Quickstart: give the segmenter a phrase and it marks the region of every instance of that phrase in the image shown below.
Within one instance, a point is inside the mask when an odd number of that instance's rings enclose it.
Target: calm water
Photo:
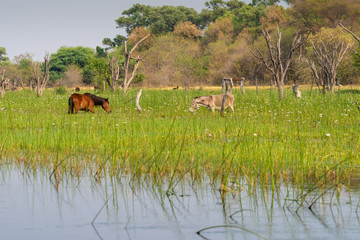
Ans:
[[[312,212],[306,208],[300,208],[297,215],[295,211],[297,206],[289,200],[296,197],[291,189],[282,187],[275,196],[260,190],[250,195],[245,189],[236,194],[228,193],[224,195],[205,181],[199,185],[193,186],[189,185],[186,180],[177,185],[173,195],[167,196],[165,193],[167,185],[159,186],[147,182],[131,187],[127,178],[119,178],[116,182],[106,179],[99,183],[93,178],[86,177],[79,179],[66,178],[61,181],[58,188],[49,180],[49,172],[18,169],[8,165],[0,165],[0,239],[132,239],[254,239],[360,239],[360,220],[358,215],[359,193],[350,193],[342,188],[339,198],[331,191],[314,206]],[[208,227],[222,225],[228,226],[209,229],[201,232],[201,236],[195,232]]]

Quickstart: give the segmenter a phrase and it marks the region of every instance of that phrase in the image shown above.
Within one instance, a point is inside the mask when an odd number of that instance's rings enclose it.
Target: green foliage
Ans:
[[[177,24],[181,22],[189,21],[196,24],[197,13],[194,9],[181,6],[168,6],[154,7],[146,5],[134,4],[129,10],[123,11],[122,15],[127,15],[119,18],[115,20],[119,28],[125,28],[127,33],[130,34],[135,28],[142,27],[149,27],[154,34],[160,34],[165,33],[172,32]]]
[[[291,7],[288,11],[293,17],[295,21],[295,25],[299,28],[311,32],[313,35],[323,27],[329,27],[333,28],[337,26],[338,22],[346,23],[346,25],[358,26],[360,18],[360,5],[358,0],[341,0],[343,1],[335,0],[303,0],[299,1],[293,1]]]
[[[107,59],[103,58],[96,58],[94,57],[89,60],[88,64],[84,67],[83,72],[84,82],[87,83],[92,83],[98,86],[102,86],[104,82],[105,81],[109,79],[110,79],[111,74]]]
[[[255,6],[262,5],[266,6],[270,6],[275,4],[281,1],[279,0],[252,0],[252,5]]]
[[[107,49],[114,48],[116,47],[119,47],[124,44],[124,43],[127,39],[127,38],[121,35],[116,35],[116,37],[112,39],[108,38],[104,38],[102,42],[102,44],[107,46],[106,50]]]
[[[234,16],[233,20],[234,24],[234,28],[236,33],[240,33],[244,28],[246,28],[251,32],[257,34],[261,32],[261,28],[262,28],[260,20],[264,15],[265,6],[263,5],[256,6],[244,5],[243,7],[236,9],[232,12]]]
[[[65,95],[67,92],[66,88],[64,88],[66,87],[62,85],[60,86],[55,89],[55,93],[59,95]]]
[[[4,66],[12,64],[11,63],[8,57],[6,57],[7,53],[6,54],[6,49],[4,47],[0,47],[0,66]]]
[[[358,46],[355,51],[352,55],[353,61],[354,61],[354,65],[360,70],[360,43],[359,41]]]
[[[0,62],[9,61],[9,58],[5,56],[7,55],[6,50],[4,47],[0,47]]]
[[[85,47],[61,47],[57,52],[51,55],[51,56],[50,79],[53,81],[64,77],[64,73],[66,72],[67,66],[72,65],[76,65],[82,69],[87,65],[89,61],[95,54],[93,49]]]

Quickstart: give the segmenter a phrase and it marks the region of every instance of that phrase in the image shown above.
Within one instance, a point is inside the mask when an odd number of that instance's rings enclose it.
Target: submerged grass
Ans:
[[[338,92],[332,96],[320,94],[316,92],[304,91],[302,99],[295,99],[289,90],[286,98],[279,102],[277,91],[261,90],[257,94],[255,90],[247,90],[245,95],[235,91],[235,113],[229,112],[223,117],[206,109],[199,109],[195,114],[188,111],[191,100],[194,96],[213,94],[208,90],[175,91],[163,90],[144,90],[140,103],[144,111],[139,114],[136,109],[135,101],[127,101],[136,95],[137,90],[132,90],[125,99],[120,93],[104,93],[99,95],[109,97],[112,113],[108,114],[100,108],[95,108],[96,114],[83,113],[76,115],[67,114],[67,100],[70,94],[60,95],[48,89],[42,98],[38,98],[31,91],[9,92],[0,101],[0,163],[13,162],[33,168],[40,166],[48,168],[51,173],[57,171],[63,175],[79,176],[89,173],[98,179],[105,173],[115,177],[130,175],[133,180],[144,178],[160,183],[169,179],[167,194],[186,174],[192,182],[201,181],[204,176],[209,177],[212,182],[220,182],[225,186],[235,183],[240,183],[240,178],[246,178],[250,193],[255,185],[275,189],[284,181],[301,189],[314,183],[335,185],[341,183],[345,186],[350,187],[355,184],[353,177],[359,175],[360,151],[359,139],[360,113],[357,108],[360,96],[357,92]]]

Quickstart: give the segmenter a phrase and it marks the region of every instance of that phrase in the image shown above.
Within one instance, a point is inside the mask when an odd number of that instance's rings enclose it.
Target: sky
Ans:
[[[142,0],[1,0],[0,9],[0,47],[4,47],[10,60],[13,61],[14,57],[20,54],[31,53],[36,61],[42,61],[46,53],[55,53],[60,47],[65,46],[70,47],[81,46],[95,48],[102,45],[102,40],[107,37],[113,38],[118,34],[126,36],[125,30],[116,28],[115,19],[119,18],[122,12],[130,8],[137,3],[146,5],[157,6],[167,5],[182,6],[193,8],[199,12],[204,8],[206,0],[150,0],[146,1]]]

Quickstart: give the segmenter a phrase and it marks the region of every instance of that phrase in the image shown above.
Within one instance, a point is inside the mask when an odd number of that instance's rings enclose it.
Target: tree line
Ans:
[[[244,76],[248,84],[270,84],[277,86],[281,98],[284,84],[312,84],[324,92],[333,92],[336,85],[345,84],[357,84],[360,76],[360,0],[286,0],[286,9],[276,0],[254,0],[249,4],[236,0],[209,0],[200,12],[181,6],[165,6],[155,7],[136,3],[115,20],[117,28],[124,28],[128,36],[105,37],[102,42],[103,47],[98,46],[94,49],[83,47],[61,47],[57,52],[50,55],[49,82],[67,85],[84,83],[91,84],[114,91],[120,87],[125,93],[130,83],[151,86],[181,86],[185,88],[202,85],[220,85],[223,77],[239,78]],[[34,63],[30,54],[18,55],[12,63],[6,57],[6,48],[0,48],[0,64],[7,67],[7,74],[9,81],[16,85],[34,86]],[[43,62],[42,69],[46,70]]]

